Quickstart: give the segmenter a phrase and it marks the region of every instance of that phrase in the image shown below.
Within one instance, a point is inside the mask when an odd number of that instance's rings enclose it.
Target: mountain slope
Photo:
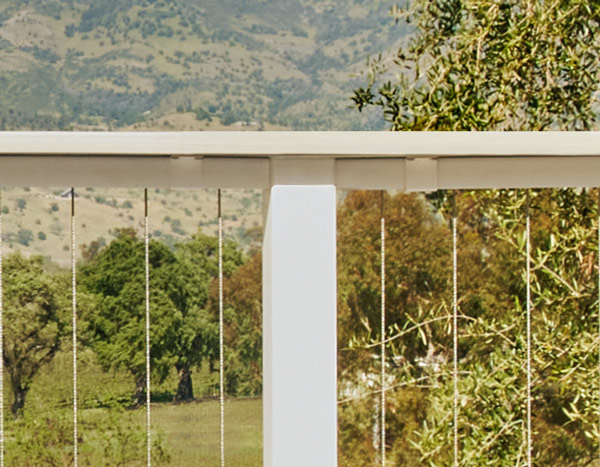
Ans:
[[[319,0],[224,0],[1,0],[0,9],[0,129],[180,129],[222,129],[237,122],[249,124],[248,129],[374,129],[383,127],[380,115],[362,115],[349,110],[351,90],[359,83],[351,74],[362,71],[368,54],[391,47],[399,41],[403,32],[387,15],[389,2],[350,0],[332,2]],[[183,125],[176,114],[186,114]]]

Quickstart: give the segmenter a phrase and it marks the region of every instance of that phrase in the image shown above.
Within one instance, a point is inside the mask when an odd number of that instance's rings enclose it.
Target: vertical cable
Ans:
[[[151,384],[150,365],[150,289],[149,272],[150,268],[149,259],[149,233],[148,210],[148,191],[146,187],[144,190],[144,208],[145,228],[144,232],[145,252],[145,318],[146,374],[146,400],[147,458],[147,466],[151,467],[151,411],[150,407],[151,399],[150,382]]]
[[[380,207],[381,211],[380,220],[380,228],[381,248],[380,252],[381,262],[381,347],[381,465],[385,467],[386,463],[386,428],[385,424],[386,418],[386,409],[385,405],[386,401],[385,386],[386,371],[385,370],[385,354],[386,320],[385,311],[386,305],[385,300],[386,296],[385,291],[385,204],[385,195],[383,189],[381,192]]]
[[[223,231],[221,205],[221,191],[219,188],[218,193],[218,270],[219,292],[219,365],[220,370],[219,374],[220,394],[220,451],[221,467],[225,467],[225,438],[224,407],[224,344],[223,340],[224,324],[223,289]]]
[[[457,220],[456,193],[453,191],[452,206],[452,230],[453,244],[452,248],[453,260],[453,383],[454,387],[453,406],[453,418],[454,422],[453,426],[454,444],[454,466],[458,467],[459,454],[458,453],[458,418],[459,402],[458,379],[458,312],[457,267]]]
[[[598,339],[599,343],[598,350],[598,361],[599,359],[598,373],[599,391],[600,389],[600,189],[598,189],[598,196],[597,219],[598,224],[597,228],[598,232],[597,245],[598,250],[597,253],[597,257],[598,265],[597,263],[598,295]],[[600,398],[598,410],[599,414],[598,425],[600,428]],[[599,449],[598,453],[599,459],[599,466],[600,464],[600,438],[599,441]],[[0,300],[1,298],[1,292],[0,294]]]
[[[2,217],[1,208],[2,206],[1,195],[0,191],[0,467],[4,467],[4,388],[3,373],[4,369],[3,360],[3,287],[2,240]]]
[[[73,426],[73,440],[74,444],[73,459],[74,466],[77,467],[78,463],[78,414],[77,381],[77,312],[76,289],[76,262],[75,249],[76,245],[75,226],[75,192],[73,186],[71,189],[71,257],[72,279],[72,323],[73,369],[73,415],[74,419]]]
[[[526,316],[527,326],[526,330],[527,340],[526,346],[527,358],[526,364],[527,378],[527,442],[527,463],[528,467],[532,467],[532,430],[531,419],[532,415],[531,406],[532,406],[531,393],[532,378],[531,371],[531,283],[531,267],[530,263],[531,257],[530,218],[530,191],[527,189],[526,198]]]

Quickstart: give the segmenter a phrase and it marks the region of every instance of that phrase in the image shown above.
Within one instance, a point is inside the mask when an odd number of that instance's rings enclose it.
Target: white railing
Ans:
[[[410,191],[475,188],[529,188],[600,185],[600,133],[402,133],[380,132],[264,132],[68,133],[13,132],[0,134],[0,186],[78,186],[256,188],[266,190],[263,254],[264,466],[292,467],[337,465],[336,412],[336,188],[395,189]]]

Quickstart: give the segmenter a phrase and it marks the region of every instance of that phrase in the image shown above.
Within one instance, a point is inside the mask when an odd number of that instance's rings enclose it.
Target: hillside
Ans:
[[[359,113],[350,109],[352,89],[363,82],[360,77],[369,54],[392,48],[401,38],[402,31],[387,15],[391,2],[376,0],[261,0],[0,0],[0,130],[285,130],[382,129],[381,114]],[[69,200],[59,197],[66,187],[47,190],[23,188],[2,189],[4,251],[18,249],[27,254],[42,254],[65,266],[69,259]],[[104,190],[97,188],[78,191],[77,244],[109,243],[118,227],[134,227],[141,233],[142,219],[141,192],[134,190]],[[152,235],[171,245],[199,230],[213,235],[216,227],[214,190],[163,191],[151,195],[150,218]],[[260,191],[226,191],[226,233],[248,248],[262,223]]]
[[[296,129],[323,130],[378,129],[383,127],[382,116],[349,111],[351,90],[361,82],[356,75],[364,71],[367,56],[393,47],[401,39],[402,31],[388,16],[390,1],[370,0],[261,0],[0,0],[0,129],[89,130],[124,129],[191,129]]]
[[[70,197],[64,188],[49,189],[31,188],[2,189],[2,226],[3,252],[7,253],[18,250],[26,255],[40,254],[63,266],[70,264]],[[87,188],[76,190],[76,217],[77,255],[81,256],[81,247],[96,242],[101,246],[108,244],[121,228],[134,228],[142,237],[144,229],[143,191],[139,189],[113,189]],[[216,235],[218,222],[216,190],[149,190],[149,229],[151,237],[172,246],[177,242],[187,239],[199,230],[208,235]],[[235,239],[245,249],[256,245],[252,242],[259,240],[262,224],[262,196],[259,190],[223,190],[223,222],[226,239]]]

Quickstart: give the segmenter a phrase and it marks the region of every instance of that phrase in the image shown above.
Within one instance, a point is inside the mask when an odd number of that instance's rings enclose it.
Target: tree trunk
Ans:
[[[138,407],[144,405],[146,402],[146,376],[147,375],[143,374],[136,377],[136,384],[134,392],[132,399],[132,403],[133,407]]]
[[[182,366],[176,366],[178,373],[179,380],[177,390],[175,397],[175,401],[181,402],[182,401],[188,401],[193,400],[194,396],[193,391],[191,372],[190,368],[186,365]]]
[[[20,414],[25,404],[25,401],[29,388],[24,388],[20,387],[13,387],[14,400],[11,406],[11,412],[16,419]]]

